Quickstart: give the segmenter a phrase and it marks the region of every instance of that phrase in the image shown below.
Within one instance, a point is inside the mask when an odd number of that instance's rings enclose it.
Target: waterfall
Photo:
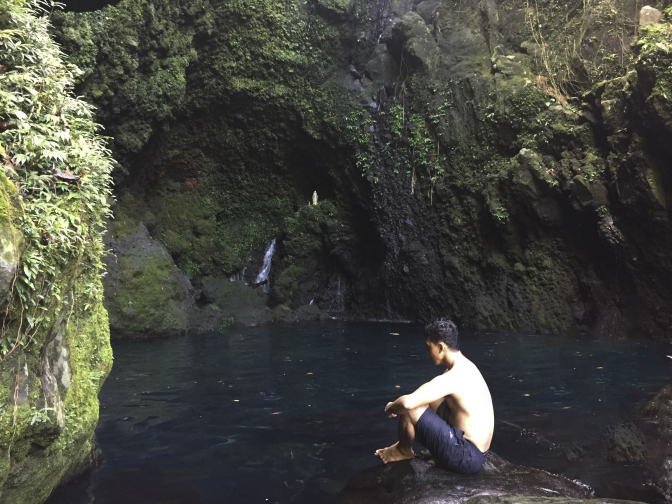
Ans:
[[[242,281],[246,283],[244,277],[246,269],[243,269],[243,270],[236,273],[230,276],[229,280],[232,282],[237,281]]]
[[[255,283],[259,283],[268,280],[271,267],[271,263],[272,259],[275,249],[276,239],[273,239],[270,243],[265,253],[263,264],[261,269],[255,280]],[[269,283],[265,283],[263,287],[264,292],[268,293],[270,291],[270,287]]]

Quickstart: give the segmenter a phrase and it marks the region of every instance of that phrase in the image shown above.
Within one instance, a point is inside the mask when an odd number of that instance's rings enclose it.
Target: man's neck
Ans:
[[[447,370],[451,370],[454,366],[463,356],[460,351],[448,351],[442,362],[442,364],[446,366]]]

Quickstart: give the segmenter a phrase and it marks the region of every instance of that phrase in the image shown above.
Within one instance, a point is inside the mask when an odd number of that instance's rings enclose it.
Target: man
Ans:
[[[402,396],[387,405],[384,411],[389,418],[400,416],[398,430],[400,441],[389,447],[378,450],[374,453],[386,463],[413,458],[412,444],[416,439],[432,453],[437,466],[461,473],[476,473],[484,462],[492,439],[494,424],[494,414],[490,392],[478,368],[460,352],[457,328],[452,321],[441,319],[426,326],[424,332],[426,339],[427,351],[435,365],[444,365],[447,369],[443,374],[424,384],[411,394]]]

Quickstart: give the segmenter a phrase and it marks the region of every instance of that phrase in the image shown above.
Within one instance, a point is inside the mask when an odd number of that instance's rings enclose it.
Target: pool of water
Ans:
[[[330,503],[354,472],[379,463],[373,452],[396,441],[396,420],[384,418],[384,405],[440,373],[444,368],[434,367],[425,352],[421,327],[409,324],[333,322],[251,328],[155,340],[114,342],[115,365],[101,392],[100,420],[96,434],[105,459],[97,469],[56,491],[48,504],[189,503]],[[642,467],[607,461],[596,444],[606,427],[630,416],[634,408],[671,379],[672,363],[670,347],[635,341],[600,342],[585,337],[463,331],[462,352],[480,368],[492,393],[497,422],[491,450],[516,463],[540,467],[578,479],[594,487],[598,496],[632,498],[655,501],[642,476]]]

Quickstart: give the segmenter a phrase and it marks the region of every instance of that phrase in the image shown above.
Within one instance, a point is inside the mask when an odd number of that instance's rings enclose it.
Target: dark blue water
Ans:
[[[114,343],[115,365],[101,392],[101,414],[96,436],[104,454],[104,463],[91,473],[57,490],[48,504],[234,503],[334,503],[336,494],[356,471],[379,463],[373,452],[396,441],[396,421],[383,416],[385,404],[444,371],[429,361],[420,327],[406,324],[333,322],[230,330],[223,334],[210,334],[146,341],[119,341]],[[671,379],[672,365],[670,347],[634,341],[603,342],[574,336],[544,336],[503,333],[463,333],[462,352],[480,368],[490,388],[495,406],[496,428],[491,449],[510,461],[552,470],[592,485],[599,496],[651,498],[641,481],[643,468],[607,461],[597,442],[607,426],[630,417],[635,407]]]

